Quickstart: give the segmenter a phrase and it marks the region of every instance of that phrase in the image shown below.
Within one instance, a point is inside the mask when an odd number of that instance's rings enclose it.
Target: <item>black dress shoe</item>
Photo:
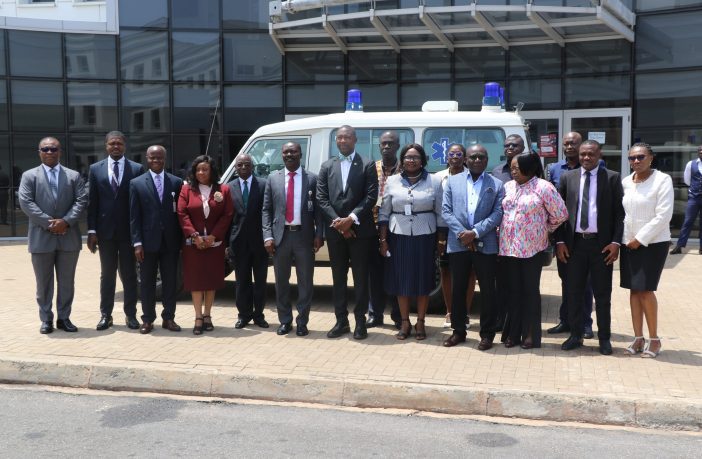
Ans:
[[[350,326],[348,322],[344,323],[339,323],[337,322],[333,328],[327,333],[327,338],[336,338],[340,337],[345,334],[350,333]]]
[[[307,336],[309,333],[309,331],[306,325],[297,325],[296,335],[301,337],[303,336]]]
[[[78,328],[70,321],[71,320],[67,318],[65,319],[58,319],[57,322],[57,327],[58,329],[62,329],[67,332],[77,332]]]
[[[457,345],[466,341],[466,337],[462,335],[457,334],[453,333],[450,337],[443,341],[443,346],[446,347],[452,347]]]
[[[677,246],[671,250],[670,253],[672,255],[681,254],[682,252],[682,248],[679,246]]]
[[[483,351],[490,350],[493,346],[493,342],[494,338],[490,339],[491,338],[482,338],[478,346],[478,350]]]
[[[399,321],[394,321],[394,325],[397,330],[401,330],[402,326],[402,324],[401,320]]]
[[[113,325],[113,320],[112,316],[104,314],[101,317],[101,318],[96,327],[97,332],[98,331],[102,331],[107,329]]]
[[[591,325],[586,325],[584,329],[583,337],[586,339],[590,339],[594,338],[594,333]]]
[[[145,322],[141,325],[140,330],[140,334],[149,334],[153,329],[153,323],[149,322]]]
[[[376,317],[372,316],[367,320],[366,324],[366,328],[381,327],[384,325],[384,321],[382,317]]]
[[[583,346],[583,338],[574,336],[571,335],[561,346],[561,349],[566,351],[571,350],[573,350]]]
[[[244,320],[240,318],[237,321],[235,324],[235,328],[237,329],[241,329],[245,327],[249,324],[249,322],[248,320]]]
[[[547,332],[549,334],[556,334],[570,332],[570,328],[567,324],[563,322],[559,322],[556,326],[553,327],[548,329]]]
[[[162,323],[162,328],[174,332],[179,332],[181,331],[181,327],[173,320],[169,319],[164,319]]]
[[[40,329],[40,333],[43,334],[48,334],[53,332],[54,330],[53,323],[49,321],[45,322],[42,322]]]
[[[136,330],[140,328],[140,324],[138,320],[135,317],[131,316],[127,316],[126,319],[126,324],[129,329],[131,329]]]
[[[289,323],[285,323],[280,325],[276,331],[277,335],[287,335],[292,329],[292,325]]]
[[[606,339],[602,339],[600,340],[599,341],[599,352],[603,355],[612,355],[613,352],[612,347],[610,340]]]
[[[365,323],[357,323],[354,330],[353,337],[354,339],[358,340],[362,340],[367,338],[368,337],[367,328]]]
[[[269,323],[263,318],[259,318],[261,319],[254,319],[253,321],[255,325],[261,328],[269,328]]]

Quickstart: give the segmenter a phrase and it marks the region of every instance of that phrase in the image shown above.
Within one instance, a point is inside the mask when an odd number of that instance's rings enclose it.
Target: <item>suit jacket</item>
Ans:
[[[447,252],[451,253],[468,250],[456,237],[461,231],[475,229],[478,234],[478,240],[483,243],[481,247],[476,244],[477,251],[487,254],[498,254],[498,240],[496,230],[502,220],[503,213],[502,202],[504,195],[504,188],[502,182],[486,172],[483,176],[483,181],[473,219],[473,225],[468,224],[468,207],[467,184],[469,173],[464,172],[449,177],[444,189],[442,212],[443,218],[449,229],[449,234],[447,240]]]
[[[180,250],[182,235],[176,209],[177,201],[183,184],[182,179],[168,173],[163,173],[163,201],[159,200],[158,193],[151,173],[147,172],[132,180],[129,185],[131,244],[141,243],[145,252],[157,252],[161,250],[176,251]],[[162,242],[166,244],[162,248]]]
[[[30,253],[46,253],[56,251],[80,251],[82,246],[79,220],[87,204],[88,199],[83,180],[78,172],[62,166],[58,175],[58,197],[54,198],[44,169],[41,165],[23,173],[18,192],[20,207],[28,217],[28,248]],[[50,219],[64,219],[69,226],[65,235],[54,235],[48,229]]]
[[[178,216],[184,237],[187,238],[196,232],[203,236],[206,234],[215,236],[215,240],[226,243],[227,234],[231,223],[233,209],[230,188],[226,185],[218,185],[219,190],[214,186],[208,200],[210,211],[209,216],[205,219],[202,196],[197,187],[191,188],[190,184],[184,184],[181,188],[177,206]],[[218,192],[222,194],[222,200],[218,203],[214,195]]]
[[[262,213],[263,240],[273,238],[276,248],[281,243],[286,222],[285,218],[287,207],[285,188],[285,182],[287,178],[287,168],[273,172],[269,177],[265,188]],[[300,211],[302,231],[305,237],[309,239],[311,245],[315,237],[323,237],[324,231],[322,216],[316,201],[317,175],[301,169],[301,189],[302,193],[300,205]]]
[[[111,239],[129,241],[130,235],[129,185],[130,181],[144,172],[144,167],[140,164],[125,158],[123,175],[116,197],[113,191],[108,172],[108,157],[90,166],[89,177],[88,231],[95,231],[99,239]]]
[[[322,164],[317,181],[317,201],[323,215],[325,228],[329,226],[334,219],[347,217],[353,212],[359,220],[359,225],[352,225],[357,237],[372,237],[378,235],[373,219],[372,210],[376,203],[378,195],[378,181],[375,163],[366,160],[356,153],[349,172],[346,187],[342,187],[342,178],[340,162],[338,157],[331,158]],[[327,238],[344,238],[336,231],[327,231]]]
[[[619,243],[622,239],[624,223],[623,190],[619,173],[600,166],[597,173],[597,216],[598,242],[602,248],[613,242]],[[559,185],[559,192],[566,204],[569,217],[555,232],[556,242],[564,242],[570,250],[573,246],[580,196],[581,168],[562,173]]]
[[[262,212],[266,181],[265,179],[252,176],[247,206],[245,209],[244,205],[240,179],[238,177],[227,184],[231,190],[234,206],[234,214],[231,224],[229,241],[231,250],[230,251],[231,256],[235,255],[236,250],[244,245],[263,248]]]
[[[402,235],[424,235],[434,233],[439,229],[445,232],[445,224],[441,214],[443,196],[441,178],[436,177],[423,170],[423,176],[414,186],[412,190],[412,216],[404,215],[405,205],[409,204],[408,193],[411,184],[403,175],[397,174],[389,177],[385,185],[384,195],[378,218],[379,225],[386,224],[391,233]]]

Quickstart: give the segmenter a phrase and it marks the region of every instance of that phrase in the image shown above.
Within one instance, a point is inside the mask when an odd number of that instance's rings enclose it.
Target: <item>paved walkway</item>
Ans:
[[[468,343],[448,350],[440,345],[450,332],[442,328],[443,316],[429,316],[427,341],[396,341],[393,328],[371,329],[367,341],[355,341],[349,336],[333,341],[324,336],[334,323],[328,268],[317,268],[316,306],[312,310],[309,337],[276,336],[278,322],[270,294],[266,314],[272,328],[264,330],[252,326],[242,330],[234,330],[233,281],[218,295],[212,317],[217,330],[197,338],[191,332],[194,316],[189,297],[180,298],[176,320],[185,330],[177,334],[159,328],[145,337],[125,327],[119,291],[113,328],[103,333],[93,329],[99,318],[99,257],[83,249],[78,266],[72,321],[81,329],[76,335],[58,330],[49,335],[40,335],[38,313],[34,297],[34,277],[25,245],[0,246],[0,323],[4,324],[0,339],[0,381],[27,382],[97,388],[143,390],[314,402],[359,406],[399,407],[451,412],[621,424],[656,425],[697,430],[702,426],[702,327],[700,323],[702,256],[692,249],[686,255],[669,257],[658,294],[663,351],[657,360],[626,356],[623,350],[633,338],[628,303],[628,291],[614,287],[612,321],[614,355],[606,358],[598,353],[597,340],[587,340],[584,348],[569,352],[559,350],[565,335],[554,338],[544,333],[543,348],[526,351],[499,345],[487,352],[477,351],[477,327],[472,325]],[[543,330],[556,323],[561,286],[554,265],[542,274]]]

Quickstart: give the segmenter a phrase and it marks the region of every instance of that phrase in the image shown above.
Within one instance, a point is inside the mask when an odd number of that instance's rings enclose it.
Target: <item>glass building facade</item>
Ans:
[[[444,49],[403,49],[399,54],[391,50],[289,52],[282,56],[268,34],[268,2],[247,0],[119,0],[119,35],[93,35],[0,29],[0,208],[5,225],[0,225],[0,237],[26,236],[26,219],[16,204],[15,194],[22,172],[38,165],[37,144],[42,136],[55,136],[64,144],[62,163],[87,175],[89,165],[104,157],[104,134],[117,128],[128,136],[128,157],[144,163],[146,146],[159,143],[169,149],[168,169],[182,175],[192,158],[207,151],[225,168],[252,132],[260,125],[284,120],[288,114],[321,114],[343,110],[346,89],[359,88],[363,91],[365,111],[419,110],[425,100],[457,100],[462,110],[479,110],[484,82],[497,81],[505,87],[508,107],[524,101],[526,111],[630,108],[630,140],[652,143],[658,156],[658,167],[674,176],[677,198],[673,229],[675,235],[682,222],[686,195],[681,173],[702,140],[702,0],[635,0],[626,2],[636,14],[635,42],[612,40],[524,46]],[[410,0],[398,0],[394,7],[405,5]]]

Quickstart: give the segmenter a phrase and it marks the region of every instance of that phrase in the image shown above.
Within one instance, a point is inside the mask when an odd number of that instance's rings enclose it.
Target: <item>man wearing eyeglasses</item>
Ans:
[[[46,137],[39,142],[39,155],[42,165],[25,172],[22,176],[18,194],[20,207],[28,218],[28,248],[31,255],[37,286],[36,295],[41,323],[40,333],[45,335],[54,331],[52,305],[54,293],[54,271],[57,279],[57,320],[56,327],[67,332],[78,332],[77,328],[70,320],[70,316],[74,294],[74,279],[77,262],[82,245],[81,236],[78,222],[87,204],[87,196],[83,181],[79,172],[60,166],[61,146],[58,140],[52,137]]]
[[[673,255],[682,253],[682,250],[686,245],[695,220],[700,215],[700,223],[702,226],[702,144],[697,149],[698,158],[690,161],[686,165],[683,177],[684,182],[688,187],[688,200],[684,220],[676,246],[669,253]],[[700,231],[700,244],[699,253],[702,254],[702,228]]]
[[[516,134],[512,134],[505,139],[504,144],[504,154],[506,159],[504,163],[501,163],[492,170],[491,175],[498,179],[503,183],[505,183],[512,180],[510,165],[513,158],[524,151],[525,145],[523,138]]]

